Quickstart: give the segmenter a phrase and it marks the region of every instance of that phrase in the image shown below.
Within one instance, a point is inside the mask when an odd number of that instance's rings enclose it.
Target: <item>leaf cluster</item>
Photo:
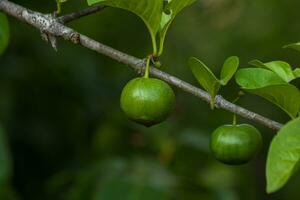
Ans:
[[[188,6],[195,2],[197,0],[125,0],[127,1],[121,0],[87,0],[88,4],[91,5],[98,3],[109,6],[119,8],[130,11],[138,16],[143,20],[149,31],[151,36],[153,48],[153,53],[155,57],[159,56],[163,53],[164,43],[166,36],[166,34],[172,22],[175,18],[178,13]]]

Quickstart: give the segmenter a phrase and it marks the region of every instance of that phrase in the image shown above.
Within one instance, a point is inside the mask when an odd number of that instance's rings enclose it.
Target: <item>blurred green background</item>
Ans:
[[[137,76],[131,69],[108,58],[60,39],[57,53],[50,46],[41,40],[39,31],[10,17],[11,29],[11,37],[10,46],[0,60],[0,121],[3,129],[0,133],[0,200],[174,200],[267,200],[299,200],[300,174],[296,174],[284,188],[275,194],[269,195],[265,194],[265,163],[268,146],[274,132],[256,124],[264,136],[264,149],[256,159],[248,164],[238,167],[226,166],[215,161],[209,152],[208,145],[210,133],[219,126],[232,121],[232,114],[222,110],[211,111],[206,103],[176,88],[177,102],[176,109],[168,120],[157,126],[146,128],[129,121],[121,111],[119,105],[119,99],[122,88],[129,80]],[[223,62],[228,56],[235,55],[240,57],[242,67],[248,67],[247,62],[253,59],[259,59],[263,61],[284,60],[296,67],[300,62],[300,55],[297,51],[281,49],[284,44],[300,41],[299,9],[300,1],[290,0],[281,1],[267,0],[200,0],[178,16],[168,34],[162,59],[164,66],[163,70],[191,83],[198,85],[186,63],[189,56],[196,56],[205,62],[214,72],[218,73]],[[103,11],[68,24],[73,28],[103,43],[130,54],[142,58],[151,52],[151,42],[148,32],[141,20],[132,14],[118,9],[107,8]],[[261,98],[247,94],[238,104],[283,123],[288,120],[286,114]],[[15,0],[15,2],[41,12],[48,13],[55,10],[55,0]],[[68,13],[88,6],[84,0],[72,0],[63,6],[63,12]],[[229,86],[222,89],[221,93],[229,100],[236,98],[239,89],[232,80]],[[240,123],[248,121],[239,118]]]

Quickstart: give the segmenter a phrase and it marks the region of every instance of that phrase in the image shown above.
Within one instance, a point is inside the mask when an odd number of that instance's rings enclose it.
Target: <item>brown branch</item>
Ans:
[[[142,60],[109,47],[94,40],[60,23],[58,19],[54,18],[52,15],[42,14],[28,9],[6,0],[2,0],[0,3],[0,10],[16,18],[33,26],[42,31],[57,37],[61,37],[76,44],[79,44],[87,48],[109,57],[117,61],[127,65],[138,71],[144,70],[145,62]],[[222,96],[218,95],[215,100],[216,107],[221,108],[263,125],[277,131],[282,127],[282,124],[262,116],[258,114],[236,105],[224,99]],[[208,103],[210,102],[210,95],[206,92],[178,78],[151,66],[150,72],[152,75],[165,81],[181,89],[186,92],[191,94]]]
[[[107,7],[102,5],[97,5],[95,6],[89,7],[79,11],[62,16],[58,18],[60,22],[64,24],[72,21],[85,16],[95,13],[104,9],[105,8]]]

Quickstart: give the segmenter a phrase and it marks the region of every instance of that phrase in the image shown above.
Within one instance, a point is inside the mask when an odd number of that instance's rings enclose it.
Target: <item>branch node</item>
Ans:
[[[140,76],[142,76],[144,74],[146,67],[146,61],[147,63],[146,57],[144,60],[143,58],[139,64],[138,64],[140,67],[135,68],[136,73]]]
[[[58,46],[57,43],[57,38],[55,36],[48,34],[48,37],[52,47],[55,51],[58,51],[57,46]]]
[[[81,42],[80,34],[75,32],[71,33],[70,37],[70,41],[74,43],[75,44],[80,44]]]
[[[42,40],[43,40],[48,43],[49,41],[51,45],[54,50],[57,51],[57,38],[54,36],[50,34],[45,31],[41,31],[41,36]]]

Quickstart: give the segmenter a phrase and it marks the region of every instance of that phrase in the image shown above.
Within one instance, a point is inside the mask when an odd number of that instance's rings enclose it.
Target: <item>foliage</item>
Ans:
[[[138,16],[143,20],[147,27],[150,33],[152,41],[153,48],[153,52],[154,56],[160,56],[163,52],[164,41],[166,36],[167,31],[171,23],[179,12],[186,7],[197,0],[173,0],[169,1],[159,0],[126,0],[128,1],[120,0],[87,0],[88,4],[91,5],[98,3],[102,3],[102,4],[118,8],[121,8],[132,12]],[[157,48],[157,43],[158,39],[160,42]]]
[[[286,82],[290,82],[299,77],[299,74],[296,72],[299,71],[299,68],[292,70],[291,66],[286,62],[282,61],[274,61],[266,63],[262,63],[261,61],[257,60],[252,60],[254,61],[250,61],[249,64],[259,67],[266,68],[272,71]]]
[[[298,51],[300,51],[300,42],[296,43],[289,44],[284,46],[284,48],[289,48],[294,49]]]
[[[196,58],[192,57],[193,58],[190,58],[188,63],[194,75],[202,87],[208,91],[211,96],[211,108],[214,108],[214,100],[222,84],[224,87],[230,80],[234,75],[237,69],[238,69],[239,61],[238,57],[233,56],[226,59],[224,63],[222,68],[220,80],[216,78],[216,77],[210,69],[202,62]]]
[[[12,49],[3,54],[9,42],[9,28],[6,16],[0,13],[0,72],[0,118],[9,135],[0,130],[0,199],[18,199],[15,189],[26,199],[130,199],[166,199],[170,198],[187,199],[236,199],[240,196],[251,199],[258,199],[254,185],[261,183],[261,175],[254,177],[251,165],[233,168],[218,164],[212,160],[208,152],[208,133],[229,116],[221,111],[208,112],[206,107],[193,102],[192,98],[178,95],[178,107],[171,119],[150,129],[146,129],[130,123],[121,113],[117,106],[121,86],[131,74],[109,66],[116,65],[89,52],[83,52],[63,44],[59,53],[55,54],[41,45],[36,38],[26,36],[34,34],[13,21],[14,31]],[[291,13],[296,12],[297,6],[289,6],[284,2],[256,1],[240,1],[241,6],[233,7],[232,2],[200,3],[176,26],[170,37],[169,49],[165,52],[166,70],[171,70],[186,79],[191,78],[179,62],[192,54],[207,58],[211,66],[216,66],[228,54],[238,53],[242,61],[247,60],[252,53],[264,61],[277,56],[282,53],[272,49],[292,38],[288,27],[299,23]],[[267,192],[271,193],[277,191],[284,186],[299,167],[299,128],[300,96],[297,79],[300,75],[300,68],[294,68],[286,61],[278,60],[265,63],[256,59],[248,63],[254,68],[239,69],[239,57],[232,56],[225,60],[222,68],[209,68],[201,61],[194,57],[189,59],[188,64],[198,82],[212,97],[211,107],[214,107],[214,99],[224,85],[223,93],[232,99],[239,89],[264,98],[287,113],[292,120],[285,125],[272,140],[267,159]],[[175,17],[185,8],[197,1],[193,0],[126,0],[87,0],[90,5],[98,3],[130,11],[141,18],[149,30],[152,40],[154,58],[162,55],[167,32]],[[100,18],[94,17],[74,23],[75,28],[89,31],[106,42],[140,55],[146,55],[148,51],[144,39],[134,34],[143,30],[138,24],[131,20],[130,16],[116,10],[112,10],[104,13]],[[289,120],[250,95],[242,103],[251,101],[252,108],[281,121]],[[266,6],[278,12],[267,21],[268,17],[263,17],[260,28],[251,29],[253,20],[267,15],[266,10],[260,11],[255,5],[262,7]],[[67,2],[71,5],[77,5],[74,1],[56,0],[59,14],[61,4]],[[108,32],[107,27],[120,18],[126,22],[113,27]],[[284,47],[300,51],[300,43],[293,43]],[[17,164],[12,167],[8,143],[12,143],[11,149],[12,157]],[[282,197],[293,186],[287,185],[286,190],[277,192]],[[299,61],[298,57],[287,55],[287,60]],[[234,75],[238,87],[229,83]],[[47,3],[41,2],[40,9],[48,8]],[[126,40],[116,37],[113,33],[122,35]],[[219,79],[212,71],[220,72]],[[238,17],[228,15],[229,10]],[[251,23],[244,23],[245,16]],[[300,33],[294,30],[296,39]],[[278,15],[283,21],[273,18]],[[11,179],[13,169],[15,178]],[[284,33],[276,30],[285,29]],[[267,45],[260,45],[262,40]],[[263,139],[268,140],[268,134]],[[267,23],[270,27],[264,28]],[[280,24],[284,21],[290,23]],[[298,195],[298,187],[295,190]]]
[[[296,118],[300,110],[300,92],[295,86],[285,82],[280,76],[269,70],[258,68],[248,68],[244,69],[240,69],[236,75],[236,80],[239,85],[245,90],[249,92],[263,97],[278,106],[282,109],[292,118]]]
[[[286,124],[278,133],[274,138],[271,143],[268,155],[266,170],[267,182],[267,192],[271,193],[276,191],[285,185],[293,173],[298,169],[300,157],[300,118],[298,118]]]

